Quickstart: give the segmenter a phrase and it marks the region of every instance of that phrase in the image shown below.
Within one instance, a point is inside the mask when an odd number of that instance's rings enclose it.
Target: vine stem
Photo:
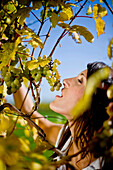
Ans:
[[[45,12],[46,10],[46,0],[45,1],[44,12],[41,23],[39,30],[37,34],[38,37],[40,33],[44,23]],[[35,49],[34,47],[32,51],[31,60],[32,60],[34,53]]]
[[[37,20],[41,23],[41,22],[35,14],[31,11],[31,13],[35,16]]]
[[[64,34],[67,30],[65,29],[62,33],[60,37],[58,39],[52,50],[53,51],[51,51],[49,56],[51,57],[53,54],[57,46],[62,38]],[[69,25],[70,25],[80,12],[84,7],[88,0],[86,0],[83,4],[75,15],[74,15],[69,23]]]
[[[108,1],[104,0],[103,1],[108,8],[113,15],[113,11],[110,6],[107,2]]]
[[[47,34],[44,42],[43,44],[44,46],[48,38],[52,27],[50,25],[50,27]],[[44,47],[40,50],[40,52],[38,56],[38,58],[41,54]]]

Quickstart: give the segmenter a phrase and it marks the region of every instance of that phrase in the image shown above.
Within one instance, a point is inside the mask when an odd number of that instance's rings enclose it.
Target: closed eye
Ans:
[[[83,81],[83,78],[79,79],[78,77],[78,81],[81,85]]]

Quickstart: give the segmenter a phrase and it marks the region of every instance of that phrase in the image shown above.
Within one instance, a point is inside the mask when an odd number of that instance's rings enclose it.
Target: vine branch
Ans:
[[[103,1],[108,8],[113,15],[113,11],[109,4],[108,4],[106,0],[103,0]]]
[[[67,30],[65,29],[62,33],[61,35],[58,39],[52,50],[53,51],[51,51],[49,56],[51,57],[53,54],[57,46],[62,38],[64,34]],[[81,11],[84,7],[88,0],[86,0],[83,4],[75,15],[74,15],[69,23],[69,26],[77,16]]]

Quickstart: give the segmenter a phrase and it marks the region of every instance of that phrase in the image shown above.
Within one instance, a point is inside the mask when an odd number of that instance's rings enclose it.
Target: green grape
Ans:
[[[53,61],[59,65],[62,63],[57,59],[56,59]]]
[[[46,75],[46,79],[49,80],[50,79],[49,76]]]
[[[61,87],[63,85],[59,82],[58,81],[57,86]]]
[[[51,79],[51,83],[52,81],[54,84],[55,80],[55,79],[52,75]]]
[[[48,70],[46,74],[49,76],[52,76],[52,71],[50,70]]]
[[[60,87],[58,86],[56,86],[56,91],[59,91],[60,89]]]
[[[11,82],[9,81],[7,81],[6,84],[9,88],[11,86]]]
[[[19,83],[19,81],[20,80],[16,79],[15,78],[14,83],[17,87]]]
[[[16,87],[11,87],[11,92],[14,93],[17,91]]]
[[[56,88],[52,87],[49,89],[53,92],[55,89]]]
[[[35,80],[36,82],[40,81],[41,75],[40,73],[35,76]]]
[[[4,77],[5,76],[8,69],[7,67],[3,67],[1,71],[1,75]]]

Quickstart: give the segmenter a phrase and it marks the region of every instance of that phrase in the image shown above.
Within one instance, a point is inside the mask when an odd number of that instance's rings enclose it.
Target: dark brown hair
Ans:
[[[92,103],[90,109],[88,110],[75,120],[74,121],[75,128],[74,129],[74,138],[75,142],[79,149],[83,149],[89,142],[94,136],[94,133],[99,131],[99,130],[102,126],[104,121],[108,119],[109,116],[108,115],[106,112],[106,108],[109,104],[111,101],[111,99],[108,99],[107,94],[107,90],[110,85],[113,84],[113,76],[110,75],[107,80],[102,81],[103,85],[103,88],[97,88],[95,93],[94,94],[92,99]],[[87,66],[87,70],[88,70],[87,74],[87,78],[88,78],[94,73],[98,70],[105,67],[108,67],[105,63],[101,62],[96,62],[92,63],[89,63]],[[89,150],[87,148],[82,154],[81,159],[83,159],[89,152]]]

